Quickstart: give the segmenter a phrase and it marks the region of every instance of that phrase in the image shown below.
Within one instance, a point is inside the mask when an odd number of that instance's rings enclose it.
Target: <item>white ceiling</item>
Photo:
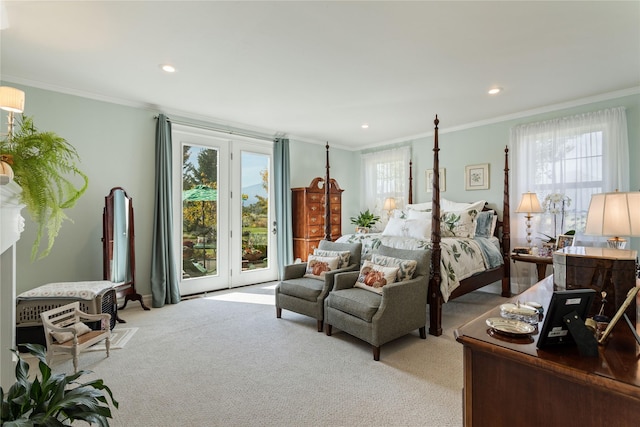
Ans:
[[[638,91],[640,84],[640,1],[498,2],[303,1],[299,2],[131,1],[3,1],[3,21],[9,24],[1,33],[1,78],[6,81],[159,110],[173,114],[315,142],[328,141],[331,145],[359,149],[430,134],[435,113],[440,117],[442,129],[459,128],[582,100]],[[175,66],[178,72],[166,75],[159,67],[166,62]],[[488,96],[487,90],[498,85],[505,90],[498,96]]]

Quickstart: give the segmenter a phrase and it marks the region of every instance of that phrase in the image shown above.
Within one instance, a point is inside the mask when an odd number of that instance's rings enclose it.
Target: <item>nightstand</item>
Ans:
[[[525,254],[513,254],[513,252],[510,256],[511,260],[516,261],[536,264],[538,281],[545,279],[547,266],[553,264],[553,257],[543,257]]]

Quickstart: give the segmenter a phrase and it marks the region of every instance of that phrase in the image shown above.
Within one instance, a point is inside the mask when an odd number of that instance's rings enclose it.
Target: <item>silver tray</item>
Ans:
[[[499,333],[511,336],[517,336],[519,337],[531,334],[536,331],[536,327],[528,323],[522,321],[497,317],[496,317],[486,319],[486,324],[494,330]]]

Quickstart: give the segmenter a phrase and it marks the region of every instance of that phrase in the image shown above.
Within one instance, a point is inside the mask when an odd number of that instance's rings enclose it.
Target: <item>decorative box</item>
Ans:
[[[553,253],[554,279],[554,286],[557,290],[587,288],[595,289],[597,293],[590,311],[589,316],[599,313],[602,303],[602,291],[606,292],[604,314],[611,318],[623,303],[629,290],[636,285],[636,273],[637,251],[595,247],[575,247],[571,246],[557,251]],[[625,312],[633,322],[636,318],[636,305],[634,301]]]

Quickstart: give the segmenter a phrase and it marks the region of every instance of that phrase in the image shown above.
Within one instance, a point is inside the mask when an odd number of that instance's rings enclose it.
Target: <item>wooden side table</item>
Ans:
[[[537,278],[539,282],[545,278],[546,274],[547,265],[553,265],[553,257],[543,257],[531,255],[519,254],[515,254],[511,253],[510,257],[514,262],[517,261],[536,264],[537,272]]]
[[[598,345],[598,357],[582,357],[575,346],[538,349],[536,345],[539,336],[538,332],[526,337],[501,336],[488,329],[486,318],[501,316],[499,306],[453,331],[456,339],[463,344],[464,387],[463,392],[464,405],[463,420],[465,426],[513,427],[546,425],[561,426],[591,426],[600,425],[637,426],[640,403],[640,361],[637,342],[626,322],[617,323],[610,338],[605,345]],[[554,290],[553,276],[549,276],[509,302],[522,301],[535,301],[543,306],[546,314]]]

